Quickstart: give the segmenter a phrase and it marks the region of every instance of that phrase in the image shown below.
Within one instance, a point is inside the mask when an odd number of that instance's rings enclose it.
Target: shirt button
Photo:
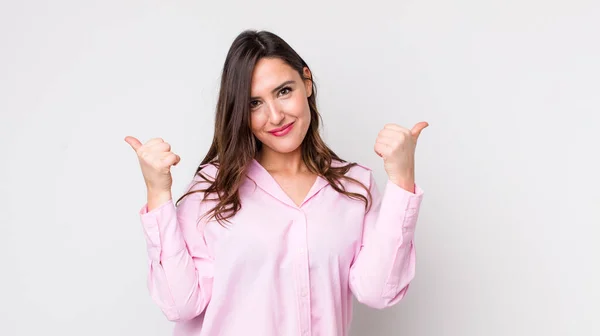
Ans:
[[[308,291],[306,289],[302,289],[301,294],[302,297],[306,297],[308,295]]]

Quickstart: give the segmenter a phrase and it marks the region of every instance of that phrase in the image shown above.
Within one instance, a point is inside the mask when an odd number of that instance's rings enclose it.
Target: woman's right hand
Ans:
[[[180,161],[180,157],[172,152],[170,145],[160,138],[155,138],[148,141],[144,144],[134,137],[128,136],[124,139],[133,149],[136,153],[140,164],[143,176],[149,195],[170,194],[172,183],[172,179],[170,170],[171,166],[177,165]]]

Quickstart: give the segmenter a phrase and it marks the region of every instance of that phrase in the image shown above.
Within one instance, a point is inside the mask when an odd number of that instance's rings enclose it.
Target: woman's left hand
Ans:
[[[419,122],[410,130],[395,124],[387,124],[379,133],[374,148],[375,152],[384,159],[384,166],[389,178],[392,182],[409,191],[414,192],[415,175],[414,172],[414,160],[417,141],[421,131],[429,125],[427,122]]]

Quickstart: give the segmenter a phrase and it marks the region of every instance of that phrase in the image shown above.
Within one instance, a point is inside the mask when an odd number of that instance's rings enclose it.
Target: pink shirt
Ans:
[[[176,321],[174,336],[235,336],[246,335],[279,336],[285,335],[348,336],[352,313],[352,294],[362,303],[375,308],[384,308],[395,304],[403,298],[415,273],[415,254],[413,238],[423,192],[416,184],[414,194],[388,181],[383,196],[378,192],[371,170],[362,166],[355,166],[346,174],[364,183],[370,189],[374,202],[370,211],[365,213],[364,201],[351,199],[338,193],[323,178],[318,177],[302,204],[298,206],[285,194],[274,179],[257,161],[253,161],[240,191],[242,208],[231,220],[232,224],[226,229],[214,221],[196,220],[215,203],[203,199],[203,192],[186,196],[176,209],[172,200],[149,212],[146,205],[139,211],[146,236],[149,259],[148,286],[153,299],[169,320]],[[365,194],[364,189],[354,183],[344,182],[347,190]],[[218,170],[212,165],[203,167],[203,173],[214,176]]]

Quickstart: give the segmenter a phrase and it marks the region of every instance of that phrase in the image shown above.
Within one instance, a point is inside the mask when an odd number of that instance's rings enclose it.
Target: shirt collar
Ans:
[[[301,207],[306,203],[322,189],[330,183],[327,180],[320,176],[317,177],[314,183],[300,206],[297,206],[287,194],[283,190],[272,176],[256,159],[252,159],[247,172],[247,177],[255,183],[260,188],[286,205],[296,208]]]

